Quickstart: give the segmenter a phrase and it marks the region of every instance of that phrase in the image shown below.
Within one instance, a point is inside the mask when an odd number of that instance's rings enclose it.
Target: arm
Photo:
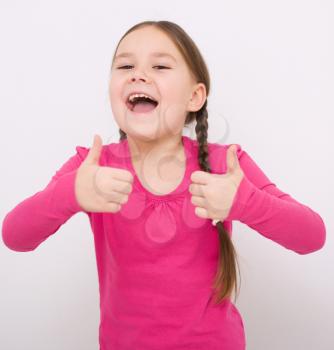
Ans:
[[[14,207],[4,218],[2,226],[2,237],[3,241],[7,247],[13,250],[22,252],[33,250],[52,234],[56,232],[69,218],[80,211],[84,212],[77,202],[75,194],[75,178],[77,170],[88,151],[85,147],[77,146],[76,149],[77,153],[68,159],[55,174],[44,189],[27,198]]]
[[[320,215],[304,204],[299,202],[286,193],[282,191],[270,180],[241,146],[237,144],[238,148],[237,152],[240,165],[245,175],[240,183],[233,201],[232,206],[226,220],[239,220],[269,239],[276,242],[281,245],[300,254],[307,254],[319,250],[324,246],[326,238],[326,229],[323,221]]]

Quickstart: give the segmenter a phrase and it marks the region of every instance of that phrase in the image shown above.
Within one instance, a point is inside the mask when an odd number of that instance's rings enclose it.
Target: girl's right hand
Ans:
[[[93,144],[87,156],[80,166],[77,171],[75,182],[75,193],[77,201],[83,210],[90,212],[110,212],[114,213],[120,210],[122,205],[128,201],[128,196],[132,191],[133,175],[128,170],[99,165],[99,160],[102,148],[102,141],[99,135],[95,135]]]

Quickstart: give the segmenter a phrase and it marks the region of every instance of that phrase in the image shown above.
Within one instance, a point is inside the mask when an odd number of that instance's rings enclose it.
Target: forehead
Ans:
[[[149,53],[151,54],[148,56],[160,58],[159,57],[165,58],[164,57],[171,59],[176,62],[176,58],[171,54],[167,52],[157,51]],[[133,52],[128,52],[122,51],[115,56],[115,60],[123,58],[135,58],[136,54]]]
[[[165,57],[170,58],[176,60],[181,60],[182,58],[180,53],[178,49],[168,35],[161,31],[155,28],[149,27],[145,27],[136,30],[128,34],[123,38],[118,47],[115,55],[115,59],[123,57],[141,57],[145,56],[160,57]]]

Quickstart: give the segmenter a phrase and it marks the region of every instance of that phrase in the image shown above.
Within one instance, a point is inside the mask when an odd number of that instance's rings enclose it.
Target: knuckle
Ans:
[[[109,203],[109,210],[107,211],[110,211],[114,213],[115,212],[119,211],[121,207],[122,206],[118,203]]]
[[[128,172],[127,175],[126,179],[128,179],[126,180],[132,183],[134,179],[134,178],[131,172]]]
[[[128,201],[128,196],[122,196],[121,199],[121,203],[124,204]]]
[[[125,192],[130,193],[132,190],[132,185],[130,183],[126,183],[124,186],[124,191],[127,191]]]

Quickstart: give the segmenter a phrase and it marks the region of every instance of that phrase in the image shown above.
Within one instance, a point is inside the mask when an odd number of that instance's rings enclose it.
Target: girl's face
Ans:
[[[109,87],[109,95],[113,114],[119,127],[130,136],[145,140],[152,140],[182,133],[185,120],[188,111],[197,111],[204,104],[206,97],[205,85],[196,82],[178,49],[165,33],[153,27],[144,27],[129,33],[119,44],[112,66]],[[158,102],[157,107],[150,112],[138,114],[130,110],[126,103],[129,94],[137,91],[145,93],[155,98]]]

